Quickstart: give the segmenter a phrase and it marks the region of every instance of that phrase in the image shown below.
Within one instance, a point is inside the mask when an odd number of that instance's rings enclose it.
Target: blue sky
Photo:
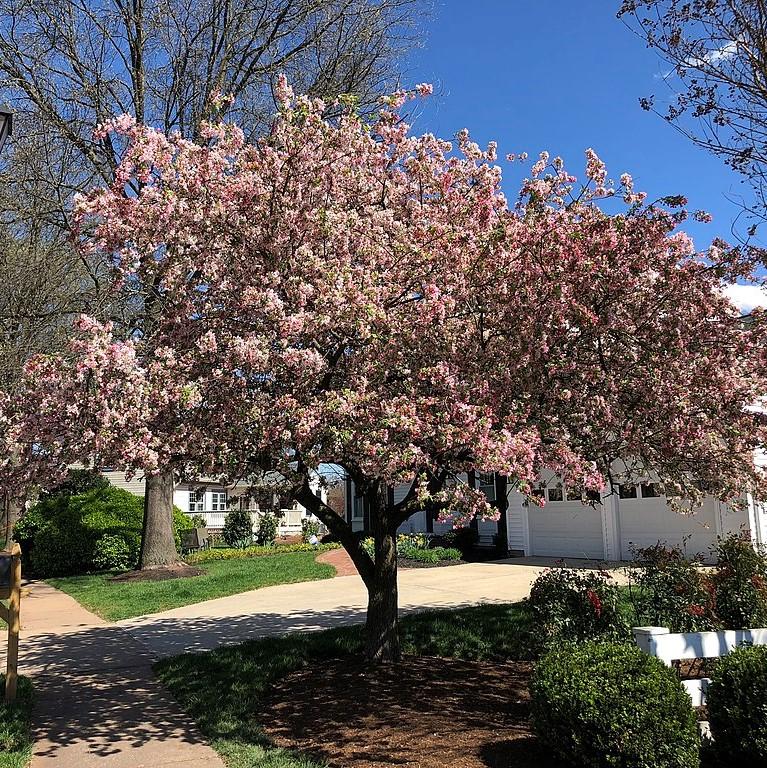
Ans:
[[[427,80],[435,85],[435,95],[418,105],[413,121],[416,132],[431,131],[447,139],[466,126],[481,145],[494,138],[499,144],[499,156],[527,150],[533,160],[542,149],[563,157],[573,173],[582,175],[584,150],[592,146],[606,163],[611,177],[617,179],[624,170],[634,176],[636,189],[647,191],[650,199],[671,194],[686,194],[691,209],[705,209],[715,217],[710,225],[687,222],[684,227],[702,249],[717,235],[732,241],[730,228],[740,208],[726,198],[747,194],[749,188],[717,158],[696,147],[660,117],[639,108],[638,98],[653,93],[668,100],[670,91],[659,76],[669,68],[615,17],[619,0],[473,0],[434,0],[433,18],[427,24],[422,46],[411,57],[406,86]],[[506,167],[505,192],[512,197],[528,166]]]

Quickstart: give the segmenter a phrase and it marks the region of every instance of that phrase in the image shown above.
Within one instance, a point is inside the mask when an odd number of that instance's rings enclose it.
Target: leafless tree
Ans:
[[[673,91],[672,100],[662,107],[653,95],[639,99],[643,108],[656,111],[697,144],[719,156],[754,186],[754,203],[748,195],[743,202],[748,211],[760,220],[767,218],[767,0],[624,0],[618,16],[667,62],[669,67],[663,78]]]
[[[398,80],[403,53],[416,39],[416,25],[426,9],[422,0],[177,0],[0,0],[0,101],[9,101],[17,113],[17,136],[9,163],[0,168],[0,199],[10,226],[28,231],[35,220],[55,242],[68,230],[71,194],[111,181],[122,150],[111,138],[93,139],[95,126],[125,112],[141,122],[197,140],[203,120],[210,117],[214,95],[229,94],[236,98],[226,117],[235,120],[252,139],[267,130],[274,105],[272,88],[279,73],[287,74],[295,89],[330,101],[346,93],[364,109],[373,109],[377,98]],[[171,526],[173,476],[168,472],[147,478],[141,567],[161,566],[177,559]],[[157,297],[155,287],[147,285],[143,301],[131,303],[125,333],[148,326]],[[103,265],[71,263],[87,295],[102,288]],[[99,300],[100,306],[126,309],[119,302]]]

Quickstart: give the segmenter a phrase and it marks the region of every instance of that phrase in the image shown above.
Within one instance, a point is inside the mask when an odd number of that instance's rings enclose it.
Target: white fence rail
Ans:
[[[280,511],[282,517],[278,529],[278,535],[283,536],[300,534],[302,529],[302,521],[305,516],[304,510],[294,509],[284,509]],[[202,515],[206,522],[206,528],[214,530],[223,528],[227,512],[201,512],[196,514]],[[251,512],[251,519],[254,531],[258,529],[258,521],[260,516],[258,512]]]
[[[767,645],[767,628],[718,631],[690,633],[671,633],[667,627],[635,627],[632,631],[637,645],[646,652],[658,658],[669,667],[674,661],[692,659],[721,657],[740,645]],[[683,685],[692,699],[694,706],[702,706],[705,702],[710,678],[683,680]]]

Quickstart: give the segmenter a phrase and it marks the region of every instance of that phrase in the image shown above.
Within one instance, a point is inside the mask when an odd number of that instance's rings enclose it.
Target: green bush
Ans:
[[[97,541],[93,553],[93,566],[99,570],[118,570],[125,571],[131,569],[138,561],[138,552],[134,550],[135,541],[133,537],[110,534],[106,534]]]
[[[619,637],[627,634],[628,627],[619,610],[620,592],[618,586],[610,583],[608,574],[589,572],[580,572],[564,568],[548,569],[540,574],[532,585],[528,604],[533,620],[545,645],[555,641],[582,641],[604,637]]]
[[[187,528],[207,528],[207,521],[204,515],[197,513],[193,514],[187,514]]]
[[[209,562],[256,557],[297,552],[313,551],[321,552],[340,548],[340,544],[336,543],[321,544],[315,547],[304,543],[297,543],[293,544],[282,544],[264,547],[258,546],[228,549],[223,548],[198,551],[185,556],[185,561],[190,564],[200,564]]]
[[[47,496],[25,514],[20,524],[22,552],[27,548],[30,567],[35,574],[41,577],[81,574],[109,567],[130,569],[138,565],[143,517],[143,499],[112,485],[76,495]],[[188,527],[187,516],[174,507],[173,517],[175,537],[179,544],[179,531]],[[114,565],[105,566],[108,561]]]
[[[435,563],[447,561],[456,561],[460,560],[462,555],[460,550],[454,548],[435,547],[435,548],[426,550],[420,549],[409,549],[399,555],[407,559],[425,563]]]
[[[44,493],[45,496],[56,496],[65,495],[69,496],[80,495],[95,490],[100,490],[111,486],[110,482],[104,475],[97,471],[90,469],[72,469],[68,471],[67,476],[64,481]]]
[[[537,663],[530,685],[534,729],[541,740],[565,766],[597,768],[697,768],[699,764],[699,741],[695,716],[690,699],[672,669],[665,667],[662,662],[628,643],[591,642],[579,645],[566,645],[548,653]]]
[[[478,531],[470,527],[463,527],[447,532],[440,537],[443,543],[446,547],[459,549],[462,553],[465,556],[471,553],[478,541]]]
[[[632,576],[635,581],[631,589],[631,596],[635,611],[637,624],[668,627],[673,632],[689,632],[702,631],[716,628],[717,622],[713,611],[711,582],[701,569],[699,559],[689,559],[679,547],[668,547],[659,543],[651,547],[635,550],[637,568],[632,570]]]
[[[20,676],[17,682],[17,696],[13,704],[4,703],[5,681],[5,676],[0,674],[0,765],[6,766],[26,766],[31,752],[32,740],[30,731],[32,710],[34,695],[32,684],[28,678]],[[4,755],[9,762],[3,761]]]
[[[753,628],[767,626],[767,552],[761,547],[755,547],[748,532],[737,533],[718,538],[715,552],[717,559],[717,567],[712,579],[716,597],[716,613],[723,626],[728,629]]]
[[[719,660],[707,693],[708,714],[715,750],[725,761],[727,765],[767,766],[767,646],[737,648]]]
[[[223,537],[226,543],[231,547],[244,548],[250,545],[253,539],[253,526],[250,512],[244,509],[234,508],[226,515],[222,532]]]
[[[320,526],[319,521],[308,518],[304,518],[302,521],[302,539],[304,543],[308,543],[312,536],[315,536],[319,538]]]
[[[256,543],[261,546],[269,546],[273,545],[276,539],[281,516],[277,513],[267,512],[260,516],[258,527],[256,534]]]

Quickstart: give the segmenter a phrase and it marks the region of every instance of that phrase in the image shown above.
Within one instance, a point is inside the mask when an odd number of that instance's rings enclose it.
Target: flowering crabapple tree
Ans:
[[[398,658],[396,529],[423,505],[458,525],[493,512],[482,493],[459,481],[462,472],[496,472],[528,494],[544,468],[555,471],[569,487],[600,490],[624,472],[653,472],[670,496],[698,501],[704,488],[725,499],[762,486],[751,455],[764,432],[745,407],[766,391],[755,354],[760,327],[746,328],[720,286],[748,269],[722,253],[700,258],[685,235],[675,231],[684,214],[672,206],[646,203],[626,175],[612,185],[598,156],[589,150],[585,179],[579,184],[558,159],[541,155],[514,206],[503,195],[494,143],[482,150],[462,131],[454,142],[412,134],[399,109],[414,93],[396,92],[371,125],[350,111],[329,122],[322,102],[294,95],[283,79],[278,88],[279,111],[268,137],[251,145],[233,124],[207,124],[202,145],[120,119],[102,130],[119,132],[129,145],[113,185],[78,201],[84,247],[111,259],[116,285],[156,285],[158,312],[150,335],[139,340],[117,341],[108,327],[83,318],[71,357],[36,358],[27,367],[28,391],[18,436],[45,446],[48,456],[71,448],[116,458],[129,468],[171,466],[243,479],[259,468],[279,469],[290,482],[293,496],[327,525],[349,552],[368,590],[367,653],[372,661]],[[368,505],[375,557],[366,555],[346,520],[312,493],[310,478],[323,462],[342,466]],[[620,212],[608,214],[597,203],[611,197],[620,202]],[[406,497],[394,504],[389,488],[408,482]],[[136,195],[125,195],[128,182],[138,182]]]

